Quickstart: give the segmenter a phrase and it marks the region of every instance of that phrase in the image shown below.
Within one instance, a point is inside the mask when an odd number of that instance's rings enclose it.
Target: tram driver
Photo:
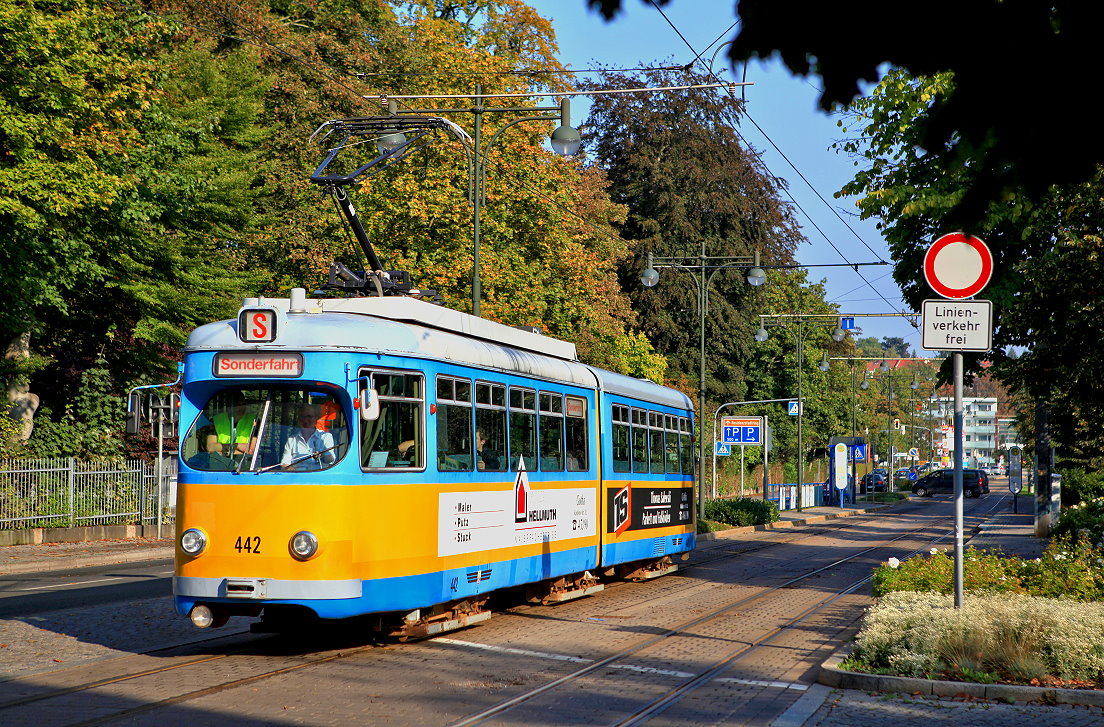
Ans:
[[[313,404],[303,404],[297,411],[297,425],[286,441],[281,461],[282,469],[305,470],[316,470],[333,463],[336,459],[334,434],[319,427],[320,410],[318,406]]]

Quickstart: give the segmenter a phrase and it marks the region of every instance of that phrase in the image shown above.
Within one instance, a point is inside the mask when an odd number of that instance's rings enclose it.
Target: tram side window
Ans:
[[[361,423],[361,455],[362,467],[366,469],[407,468],[421,468],[425,466],[423,419],[424,393],[424,380],[421,374],[389,371],[361,371],[360,376],[370,376],[380,401],[380,414],[376,420]]]
[[[566,400],[565,424],[566,444],[566,462],[568,471],[578,472],[589,470],[589,450],[588,431],[586,415],[586,400],[581,398],[568,396]]]
[[[651,473],[664,473],[664,446],[663,415],[656,412],[648,412],[651,447]]]
[[[473,467],[473,455],[471,381],[439,376],[437,380],[437,410],[436,415],[437,437],[437,459],[438,469],[442,471],[471,471]]]
[[[539,415],[540,469],[544,471],[562,471],[564,467],[564,431],[563,398],[560,393],[540,392],[539,397],[540,408]]]
[[[694,468],[692,432],[692,427],[689,418],[685,417],[679,417],[679,424],[680,427],[679,440],[681,452],[682,468],[682,474],[693,474]]]
[[[632,472],[637,473],[647,473],[649,458],[649,442],[647,422],[647,411],[633,408],[632,413]]]
[[[629,416],[629,410],[628,406],[613,404],[612,409],[612,436],[613,458],[613,472],[624,473],[630,472],[631,464],[631,428]]]
[[[510,445],[510,468],[515,471],[520,470],[519,463],[523,460],[526,471],[536,469],[537,438],[536,405],[536,393],[532,390],[510,387],[509,431]]]
[[[666,473],[671,474],[680,474],[679,449],[679,441],[678,418],[671,415],[663,415],[665,421],[666,439]]]
[[[482,471],[506,471],[507,433],[506,389],[504,385],[476,382],[476,408],[475,412],[476,432],[476,459],[477,468]]]

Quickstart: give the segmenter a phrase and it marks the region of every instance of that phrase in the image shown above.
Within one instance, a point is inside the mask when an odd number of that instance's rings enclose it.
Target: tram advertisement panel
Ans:
[[[606,530],[619,535],[626,530],[642,530],[692,524],[692,488],[671,487],[653,488],[626,485],[623,489],[607,491],[607,512],[609,513]]]
[[[592,488],[542,490],[525,488],[504,491],[444,492],[439,494],[438,526],[438,556],[447,556],[596,535],[596,491]]]

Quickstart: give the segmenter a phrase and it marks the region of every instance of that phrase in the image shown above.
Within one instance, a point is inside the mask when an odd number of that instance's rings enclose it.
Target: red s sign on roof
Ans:
[[[942,236],[934,242],[925,254],[924,263],[924,275],[931,289],[944,298],[961,299],[973,297],[987,286],[993,271],[993,256],[987,245],[978,238],[956,232]]]

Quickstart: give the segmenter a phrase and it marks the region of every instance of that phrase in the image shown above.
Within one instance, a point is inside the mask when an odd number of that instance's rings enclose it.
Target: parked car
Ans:
[[[910,468],[898,468],[894,473],[894,479],[908,479],[910,472]]]
[[[886,491],[887,478],[884,473],[879,473],[877,469],[861,477],[859,493]]]
[[[929,473],[919,478],[912,486],[912,491],[915,496],[921,497],[954,492],[954,469],[940,469]],[[963,468],[963,491],[964,497],[975,497],[989,493],[989,477],[983,470],[968,468]]]

